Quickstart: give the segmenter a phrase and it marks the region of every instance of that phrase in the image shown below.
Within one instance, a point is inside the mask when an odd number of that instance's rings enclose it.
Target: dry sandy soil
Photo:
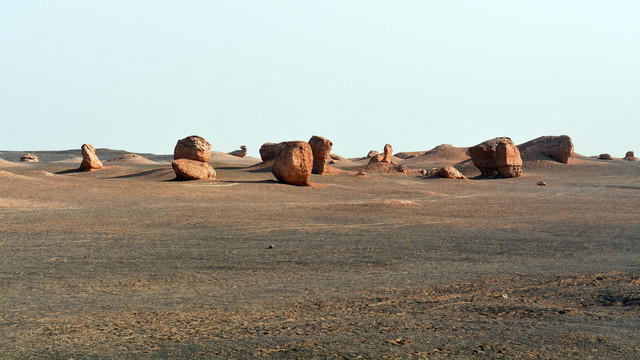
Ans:
[[[0,152],[0,296],[0,358],[120,358],[124,359],[165,358],[556,358],[640,359],[640,162],[604,161],[578,156],[568,165],[547,161],[527,162],[519,179],[448,180],[396,174],[312,176],[315,187],[295,187],[277,183],[270,172],[245,170],[257,159],[235,160],[219,155],[213,159],[218,181],[177,182],[166,156],[121,157],[108,163],[123,152],[97,149],[106,169],[89,173],[76,172],[79,152],[36,152],[41,163],[18,163],[21,153]],[[414,158],[405,165],[415,169],[448,162],[428,155],[422,162]],[[480,174],[467,162],[458,166],[469,177]],[[363,163],[345,161],[342,167],[355,168]],[[548,186],[536,186],[542,179]]]

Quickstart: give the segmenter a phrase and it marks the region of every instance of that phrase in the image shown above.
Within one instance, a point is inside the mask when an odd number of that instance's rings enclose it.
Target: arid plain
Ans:
[[[100,171],[78,172],[80,151],[36,152],[39,163],[19,163],[24,152],[0,152],[0,336],[0,358],[124,358],[553,358],[640,359],[640,161],[604,160],[575,155],[567,165],[548,160],[524,162],[521,177],[509,179],[474,179],[481,173],[467,160],[445,153],[397,161],[414,170],[454,164],[469,180],[452,180],[397,173],[354,176],[364,160],[341,160],[332,165],[347,171],[333,175],[312,175],[313,187],[281,185],[269,171],[247,169],[260,160],[214,153],[211,162],[217,173],[216,181],[175,181],[169,156],[116,157],[125,152],[97,149],[105,167]]]

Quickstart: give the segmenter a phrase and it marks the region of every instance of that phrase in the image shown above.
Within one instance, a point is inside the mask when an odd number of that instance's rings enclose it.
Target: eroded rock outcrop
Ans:
[[[185,159],[208,163],[211,155],[211,144],[201,136],[192,135],[178,141],[174,149],[174,160]]]
[[[612,156],[610,154],[606,153],[602,154],[601,153],[598,157],[598,159],[605,160],[613,160]]]
[[[369,164],[377,163],[380,162],[384,163],[391,164],[392,151],[392,147],[389,143],[384,146],[384,150],[383,155],[378,154],[370,158]]]
[[[571,138],[565,135],[559,136],[543,136],[524,143],[518,146],[522,160],[527,161],[539,160],[546,158],[550,158],[556,161],[567,164],[574,151],[574,147]]]
[[[193,160],[182,158],[172,161],[172,167],[176,175],[176,178],[180,180],[215,180],[216,176],[216,173],[213,167],[207,162]]]
[[[97,156],[95,148],[89,144],[83,144],[81,148],[83,159],[80,166],[80,170],[85,171],[89,171],[98,170],[104,168],[102,163]]]
[[[302,186],[306,186],[310,185],[310,178],[313,166],[313,155],[311,147],[308,142],[300,141],[280,142],[280,150],[275,157],[271,170],[274,176],[281,182],[288,184]]]
[[[243,146],[240,146],[240,150],[236,150],[228,153],[230,155],[239,157],[244,158],[247,154],[247,148],[245,145],[241,145]]]
[[[39,162],[39,158],[34,154],[30,153],[28,153],[24,155],[20,158],[21,163],[22,162]]]
[[[327,161],[330,157],[331,152],[332,148],[332,142],[325,138],[317,136],[312,136],[308,142],[312,150],[313,160],[313,164],[312,173],[321,175],[326,173]]]
[[[634,151],[628,151],[625,155],[624,160],[631,161],[636,161],[637,159],[634,154]]]
[[[521,175],[522,160],[520,155],[520,151],[510,138],[506,137],[499,137],[484,142],[473,147],[469,148],[468,152],[472,159],[473,163],[481,172],[482,177],[491,177],[496,175],[507,178],[516,177]]]

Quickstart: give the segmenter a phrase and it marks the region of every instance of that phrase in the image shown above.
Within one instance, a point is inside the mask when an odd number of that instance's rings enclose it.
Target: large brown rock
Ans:
[[[481,171],[482,177],[489,177],[497,175],[508,178],[521,176],[522,161],[518,147],[513,142],[509,137],[501,137],[486,141],[473,147],[469,148],[468,152],[472,159],[474,165]]]
[[[39,158],[34,154],[30,153],[28,153],[24,155],[20,158],[21,163],[22,162],[39,162]]]
[[[612,156],[611,155],[607,153],[603,153],[598,156],[598,159],[605,160],[613,160]]]
[[[216,173],[213,167],[207,162],[205,162],[180,158],[172,162],[172,166],[178,180],[215,180]]]
[[[634,151],[628,151],[625,155],[624,160],[631,161],[636,161],[637,159],[634,154]]]
[[[308,143],[312,149],[313,159],[313,164],[312,173],[321,175],[326,173],[327,161],[330,157],[331,152],[332,148],[332,142],[325,138],[317,136],[312,136]]]
[[[391,161],[392,155],[392,147],[390,144],[385,144],[383,155],[378,154],[370,158],[369,164],[372,164],[380,162],[390,164],[393,162]]]
[[[247,148],[245,145],[241,145],[243,146],[240,146],[240,150],[236,150],[229,153],[227,154],[234,156],[235,156],[243,158],[247,155]]]
[[[85,171],[89,171],[102,169],[103,165],[97,156],[95,149],[92,145],[88,144],[83,144],[81,148],[83,159],[80,166],[80,170]]]
[[[521,156],[524,161],[529,161],[538,160],[546,158],[550,158],[556,161],[567,164],[574,151],[574,147],[571,138],[565,135],[560,136],[543,136],[522,144],[518,146]]]
[[[174,160],[185,159],[208,163],[211,155],[211,144],[206,140],[200,136],[192,135],[178,141],[174,149]]]
[[[446,166],[438,170],[437,175],[444,178],[451,179],[466,179],[466,177],[455,168],[451,166]]]
[[[266,143],[261,146],[261,147],[259,151],[262,161],[265,162],[275,159],[275,158],[278,154],[282,148],[282,143]]]
[[[274,163],[271,169],[275,177],[281,182],[293,185],[305,186],[310,185],[309,181],[313,166],[313,156],[311,147],[307,142],[301,141],[292,141],[280,143],[281,149],[275,158]]]

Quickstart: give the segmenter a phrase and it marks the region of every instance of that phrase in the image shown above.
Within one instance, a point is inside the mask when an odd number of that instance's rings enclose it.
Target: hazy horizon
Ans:
[[[401,2],[371,1],[271,1],[224,2],[192,1],[180,4],[167,1],[104,2],[58,1],[4,2],[0,7],[0,99],[0,151],[33,151],[79,149],[82,144],[141,153],[171,154],[177,140],[195,134],[207,138],[215,151],[228,152],[247,144],[250,156],[257,156],[262,143],[309,139],[313,135],[325,136],[334,143],[333,152],[348,157],[364,156],[371,148],[380,151],[387,142],[397,151],[425,151],[444,143],[460,147],[471,146],[494,137],[509,136],[518,144],[546,135],[570,135],[577,153],[587,155],[607,153],[620,158],[629,150],[640,152],[637,139],[640,115],[640,3],[632,1],[495,1]]]

